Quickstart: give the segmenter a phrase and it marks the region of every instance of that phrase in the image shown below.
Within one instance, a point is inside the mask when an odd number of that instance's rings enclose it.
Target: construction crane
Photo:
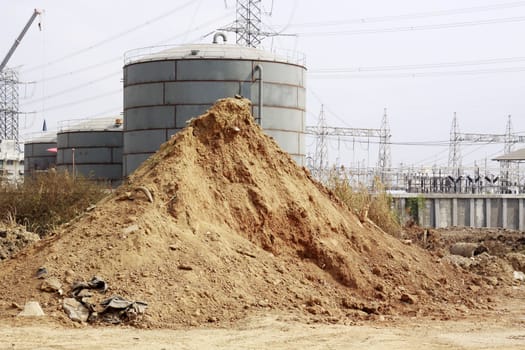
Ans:
[[[34,21],[37,16],[41,15],[42,11],[43,10],[35,9],[29,20],[24,27],[22,31],[16,39],[7,54],[3,60],[0,64],[0,73],[2,72],[4,68],[23,38],[31,25]]]

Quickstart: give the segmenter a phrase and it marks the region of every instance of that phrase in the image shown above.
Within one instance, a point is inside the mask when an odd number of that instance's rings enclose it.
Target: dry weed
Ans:
[[[36,174],[30,177],[26,177],[23,182],[15,184],[3,184],[0,188],[0,212],[4,213],[4,217],[0,219],[26,226],[27,230],[37,233],[42,236],[46,234],[56,226],[69,221],[89,206],[102,198],[105,194],[105,186],[83,177],[71,177],[67,172],[48,172]]]
[[[369,219],[386,232],[398,238],[401,232],[401,228],[399,221],[391,207],[392,200],[386,191],[382,183],[376,178],[374,182],[374,187],[372,192],[365,185],[360,184],[358,188],[352,188],[347,174],[343,171],[333,168],[327,178],[326,186],[353,212],[357,215],[361,222]]]

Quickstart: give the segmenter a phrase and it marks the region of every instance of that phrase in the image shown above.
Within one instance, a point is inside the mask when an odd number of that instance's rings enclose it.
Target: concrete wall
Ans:
[[[494,195],[430,194],[421,195],[415,194],[393,194],[394,208],[404,223],[412,217],[408,208],[413,208],[416,202],[418,210],[417,217],[418,224],[424,227],[443,227],[458,226],[481,227],[492,227],[525,230],[525,195],[502,194]]]

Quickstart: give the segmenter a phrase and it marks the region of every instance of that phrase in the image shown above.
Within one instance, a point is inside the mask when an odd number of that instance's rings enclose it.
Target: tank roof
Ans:
[[[58,133],[70,132],[87,131],[123,131],[123,124],[121,116],[112,116],[110,117],[94,118],[86,120],[78,121],[80,120],[68,120],[60,122]]]
[[[175,59],[237,59],[250,60],[271,61],[295,64],[304,66],[305,62],[304,54],[295,51],[283,50],[276,50],[272,52],[255,48],[241,46],[228,44],[189,44],[191,45],[173,46],[155,46],[142,48],[131,50],[125,53],[124,64],[126,65],[134,63]]]
[[[56,143],[57,139],[57,135],[56,132],[52,131],[47,131],[49,132],[39,132],[31,134],[27,141],[23,142],[26,144],[31,143]]]

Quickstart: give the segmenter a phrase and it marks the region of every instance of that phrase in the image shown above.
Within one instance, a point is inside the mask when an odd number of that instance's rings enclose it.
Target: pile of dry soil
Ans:
[[[39,240],[40,238],[37,234],[27,231],[23,226],[12,224],[7,224],[0,222],[0,260],[8,259],[14,255],[28,245]]]
[[[150,304],[141,325],[157,327],[233,322],[257,313],[286,313],[325,322],[346,322],[375,315],[449,315],[484,304],[478,287],[475,297],[469,288],[472,276],[415,245],[408,245],[386,234],[369,221],[362,223],[324,187],[311,178],[307,170],[296,165],[256,123],[250,113],[250,101],[243,99],[223,99],[167,142],[131,176],[128,182],[98,204],[96,208],[1,265],[0,278],[7,287],[0,289],[2,315],[12,316],[19,312],[11,306],[30,300],[39,301],[47,314],[65,321],[61,295],[39,290],[43,280],[35,278],[35,273],[41,266],[62,283],[64,292],[68,293],[72,282],[98,276],[108,283],[109,289],[105,295],[95,295],[99,300],[115,294],[130,300],[143,300]]]

